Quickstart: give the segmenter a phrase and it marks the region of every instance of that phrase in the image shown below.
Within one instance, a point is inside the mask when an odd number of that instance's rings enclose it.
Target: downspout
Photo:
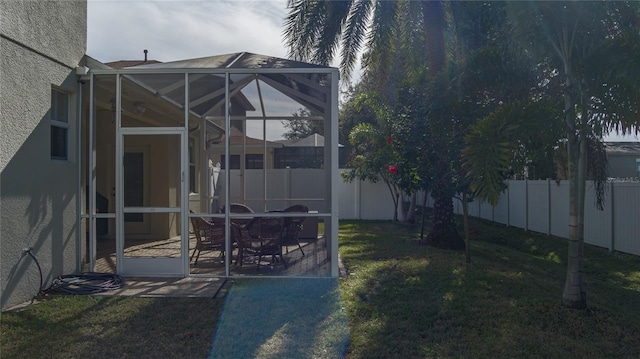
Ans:
[[[89,194],[87,220],[87,224],[89,231],[89,243],[88,247],[89,251],[89,271],[95,271],[95,263],[96,247],[95,249],[96,236],[95,215],[96,209],[95,196],[96,180],[95,176],[88,176],[88,192]],[[96,115],[95,110],[95,96],[93,83],[96,82],[92,73],[90,80],[91,84],[89,94],[89,104],[90,110],[89,114],[88,135],[88,151],[87,155],[88,159],[88,163],[87,174],[92,173],[95,169],[96,156],[95,151],[95,119]]]
[[[76,207],[76,272],[82,272],[82,252],[83,254],[82,245],[82,197],[83,190],[82,181],[82,138],[81,134],[82,128],[82,109],[83,95],[82,88],[85,81],[78,75],[78,91],[77,104],[76,127],[76,152],[77,174],[77,184]],[[75,73],[78,74],[78,68]]]

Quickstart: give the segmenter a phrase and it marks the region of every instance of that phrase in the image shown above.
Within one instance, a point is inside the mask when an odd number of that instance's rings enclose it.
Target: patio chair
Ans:
[[[254,211],[248,206],[244,204],[240,203],[230,203],[230,209],[231,209],[230,213],[254,213]],[[225,206],[222,206],[220,211],[222,212],[220,213],[225,213]]]
[[[224,223],[209,221],[199,217],[192,217],[191,221],[196,240],[196,245],[190,259],[191,262],[195,255],[195,260],[194,265],[197,265],[199,257],[202,251],[220,251],[220,256],[224,259],[225,251],[225,228]]]
[[[283,234],[282,242],[286,249],[287,255],[289,251],[288,245],[297,245],[299,248],[303,256],[305,255],[299,240],[298,236],[302,228],[302,223],[307,218],[303,217],[285,217],[284,229]],[[303,205],[294,205],[285,209],[284,212],[291,212],[308,213],[308,207]]]
[[[240,203],[231,203],[229,207],[230,209],[230,213],[254,213],[254,211],[248,206],[244,204]],[[233,218],[231,222],[237,225],[243,226],[250,222],[252,218]],[[220,208],[221,213],[225,213],[225,205]]]
[[[241,229],[241,234],[239,244],[239,248],[238,259],[236,259],[236,265],[239,260],[241,266],[244,262],[245,258],[252,257],[257,257],[257,270],[259,270],[261,261],[263,256],[271,256],[273,262],[281,261],[286,269],[287,264],[282,255],[282,235],[284,224],[284,218],[280,217],[255,217]]]

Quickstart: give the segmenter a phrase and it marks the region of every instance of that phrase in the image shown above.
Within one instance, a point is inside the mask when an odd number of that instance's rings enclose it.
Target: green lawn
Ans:
[[[0,358],[6,358],[202,358],[206,357],[224,299],[196,298],[163,298],[64,296],[51,299],[29,307],[22,312],[4,312],[0,318],[1,337],[0,342]]]
[[[349,359],[364,358],[640,358],[640,257],[618,254],[587,246],[585,253],[589,309],[582,311],[565,309],[559,305],[565,276],[566,241],[472,219],[471,226],[477,233],[472,242],[472,265],[464,264],[464,254],[417,245],[419,228],[385,221],[342,221],[340,228],[340,253],[349,274],[340,284],[349,321],[351,340],[347,355]],[[24,311],[1,313],[0,358],[206,358],[224,299],[177,298],[91,297],[59,297],[31,306]]]
[[[560,302],[566,271],[566,244],[563,240],[473,219],[470,228],[478,233],[472,241],[472,264],[464,264],[464,254],[417,245],[418,228],[387,222],[340,222],[340,253],[350,276],[341,282],[341,289],[346,304],[351,334],[348,358],[570,358],[577,357],[600,358],[640,358],[640,257],[610,253],[603,249],[587,247],[585,263],[589,310],[579,311],[562,308]]]

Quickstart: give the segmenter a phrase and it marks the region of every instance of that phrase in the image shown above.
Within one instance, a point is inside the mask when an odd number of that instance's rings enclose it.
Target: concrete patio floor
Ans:
[[[231,282],[223,278],[209,278],[197,277],[175,278],[154,278],[132,277],[123,277],[124,283],[122,288],[104,292],[96,295],[111,296],[129,296],[152,297],[205,297],[210,298],[223,297]]]

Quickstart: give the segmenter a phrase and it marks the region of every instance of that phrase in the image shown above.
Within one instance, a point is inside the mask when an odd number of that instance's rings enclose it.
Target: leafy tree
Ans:
[[[371,107],[358,100],[362,95],[363,97],[368,90],[364,81],[352,86],[350,86],[344,95],[345,100],[341,105],[339,112],[339,141],[346,147],[345,151],[350,155],[352,151],[349,136],[353,128],[360,123],[364,123],[377,124],[377,120],[375,112]]]
[[[351,171],[346,171],[342,173],[344,179],[349,182],[355,179],[367,180],[374,183],[382,180],[387,186],[393,199],[394,211],[394,221],[398,221],[398,207],[401,191],[398,185],[397,168],[397,156],[390,146],[392,138],[385,134],[385,130],[368,123],[362,123],[355,126],[350,134],[350,142],[353,146],[354,152],[352,159],[348,162],[347,167]]]
[[[291,115],[295,118],[287,121],[280,121],[286,130],[283,136],[287,139],[303,139],[316,133],[322,135],[324,134],[324,125],[322,121],[306,119],[311,115],[309,110],[304,108],[300,108],[297,113]]]
[[[601,137],[612,129],[624,133],[638,128],[640,121],[640,61],[638,21],[638,4],[627,2],[588,2],[568,1],[564,2],[510,2],[507,8],[515,39],[530,56],[534,64],[548,64],[550,70],[545,81],[560,80],[559,94],[563,101],[560,111],[566,139],[570,193],[569,236],[567,276],[562,297],[563,305],[575,308],[586,308],[586,291],[583,268],[584,224],[585,193],[589,152],[602,158]],[[502,181],[510,159],[517,147],[513,140],[521,133],[535,133],[536,118],[544,117],[548,104],[533,97],[528,103],[512,102],[498,108],[474,127],[468,138],[468,146],[465,153],[476,193],[494,203],[503,186]],[[598,199],[604,194],[603,185],[599,185]],[[604,171],[595,169],[601,180]]]

